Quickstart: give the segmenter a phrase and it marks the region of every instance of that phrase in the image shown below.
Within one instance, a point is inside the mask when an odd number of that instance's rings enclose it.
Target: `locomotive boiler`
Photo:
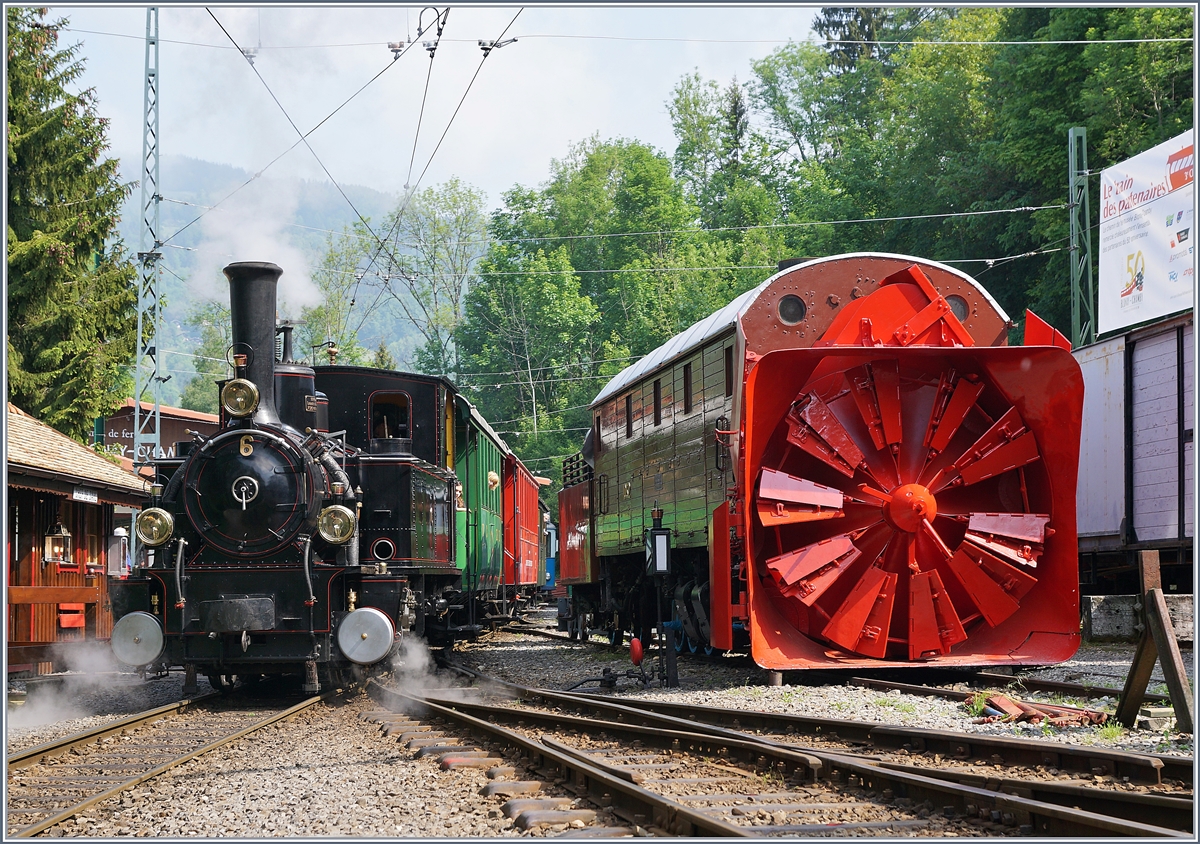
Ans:
[[[1043,664],[1068,659],[1080,644],[1075,505],[1082,399],[1081,371],[1062,344],[1007,348],[1008,317],[976,280],[946,265],[898,255],[853,254],[790,265],[612,378],[591,403],[593,424],[581,451],[564,465],[558,583],[571,584],[574,629],[607,628],[614,640],[627,628],[645,637],[660,614],[678,630],[679,648],[724,650],[748,642],[754,661],[768,669],[937,665]],[[652,511],[670,533],[670,562],[665,577],[651,577],[645,547]]]
[[[276,285],[282,269],[271,263],[233,263],[224,269],[230,285],[234,378],[220,384],[221,431],[177,445],[174,458],[153,461],[158,481],[134,525],[143,551],[132,576],[109,585],[115,622],[111,647],[122,662],[135,666],[184,667],[190,688],[201,673],[217,688],[231,688],[235,678],[302,673],[306,690],[353,683],[387,666],[403,636],[422,637],[437,648],[477,634],[503,601],[505,496],[502,482],[523,496],[529,474],[449,381],[440,377],[347,366],[310,366],[292,360],[289,326],[276,329]],[[277,333],[284,335],[277,361]]]

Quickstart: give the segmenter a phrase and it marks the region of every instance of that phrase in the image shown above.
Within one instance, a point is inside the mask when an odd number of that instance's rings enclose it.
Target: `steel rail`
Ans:
[[[979,671],[972,674],[970,680],[985,683],[990,683],[1000,687],[1016,686],[1025,690],[1057,693],[1090,699],[1105,697],[1119,697],[1123,693],[1123,689],[1050,680],[1018,675],[1010,676],[983,671]],[[1168,695],[1146,693],[1142,699],[1149,703],[1171,703]]]
[[[1025,690],[1055,693],[1090,699],[1106,697],[1120,697],[1122,689],[1109,687],[1048,680],[1020,675],[1007,675],[981,670],[972,673],[965,678],[970,682],[991,685],[1001,688],[1016,686]],[[958,700],[969,700],[979,692],[963,692],[926,685],[866,677],[848,677],[828,671],[815,670],[806,673],[814,677],[829,678],[831,682],[839,684],[851,682],[883,689],[894,689],[921,696],[941,696]],[[573,639],[557,631],[544,628],[510,625],[500,629],[506,632],[532,635],[573,644],[588,644],[597,647],[614,648],[610,643],[598,641]],[[1168,695],[1147,693],[1143,699],[1148,703],[1171,703]],[[682,655],[694,657],[700,654],[687,653]]]
[[[617,794],[624,798],[622,810],[613,809],[636,823],[639,813],[643,816],[642,826],[648,817],[665,834],[723,837],[750,837],[754,834],[752,828],[743,828],[671,801],[613,773],[603,770],[588,762],[515,732],[455,709],[453,703],[441,704],[428,699],[384,687],[372,680],[366,689],[372,698],[390,710],[410,712],[428,717],[437,716],[460,724],[473,732],[485,734],[511,747],[520,748],[533,761],[543,767],[555,767],[568,776],[575,789],[588,795],[597,805],[610,806],[615,805]]]
[[[1164,776],[1189,784],[1193,781],[1192,759],[1020,738],[961,732],[939,731],[891,725],[751,710],[738,710],[651,701],[639,698],[621,698],[623,705],[653,713],[740,730],[758,730],[775,733],[794,733],[824,736],[885,749],[906,749],[912,752],[931,752],[957,758],[1001,756],[1008,764],[1041,765],[1087,774],[1101,773],[1158,786]],[[602,703],[614,701],[612,697],[574,692],[568,696]],[[542,695],[546,690],[530,690]]]
[[[879,766],[1025,797],[1041,802],[1067,806],[1147,824],[1185,831],[1193,830],[1194,803],[1191,799],[1150,794],[1132,794],[1120,791],[1050,781],[1028,780],[903,764],[875,759],[868,759]],[[761,767],[762,744],[749,735],[743,740],[711,736],[659,727],[608,721],[603,729],[608,733],[639,740],[648,745],[676,749],[685,744],[699,752],[711,752]],[[519,709],[463,700],[439,699],[445,704],[487,719],[502,719],[508,723],[541,723],[556,729],[595,730],[596,720],[542,710]],[[788,753],[800,753],[812,777],[819,780],[826,766],[820,757],[801,748],[770,744],[771,757],[791,770],[796,770],[796,762]]]
[[[1134,793],[1061,782],[1005,778],[948,769],[935,769],[879,760],[874,764],[891,769],[920,772],[924,775],[1030,798],[1041,802],[1067,806],[1134,821],[1189,832],[1194,829],[1195,809],[1192,798],[1176,797],[1146,793]]]
[[[252,733],[278,721],[283,720],[341,693],[341,690],[334,690],[308,699],[280,712],[273,714],[246,727],[144,772],[100,793],[88,797],[82,801],[42,820],[18,830],[12,837],[27,838],[46,830],[101,802],[122,792],[154,778],[182,764]]]
[[[819,769],[823,777],[835,784],[858,781],[873,789],[890,788],[898,795],[920,800],[929,799],[937,805],[952,805],[965,815],[969,806],[984,806],[1028,820],[1036,834],[1056,836],[1076,836],[1191,837],[1188,833],[1144,823],[937,778],[923,771],[899,770],[880,766],[871,760],[810,748],[794,748],[782,743],[760,741],[759,766],[783,768],[794,772],[808,767],[807,758],[814,757],[823,762]],[[572,696],[531,689],[533,696],[571,706],[583,706],[606,711],[616,718],[645,718],[647,728],[657,725],[664,736],[683,743],[686,729],[706,726],[666,716],[648,714],[629,707],[592,700],[573,700]],[[530,711],[507,707],[490,707],[465,701],[444,701],[444,707],[456,711],[469,709],[511,722],[532,718]],[[719,727],[707,726],[714,737],[730,744],[756,738]],[[592,721],[592,731],[616,731],[628,725],[612,721]],[[493,730],[501,729],[487,721],[461,711],[457,720],[468,718]],[[536,743],[521,735],[522,742],[537,747]],[[572,721],[576,729],[588,719]],[[557,720],[566,725],[567,719],[559,715]],[[672,737],[672,729],[681,731]]]
[[[435,692],[425,700],[470,713],[484,720],[501,720],[521,726],[521,722],[539,723],[556,730],[601,731],[669,749],[678,749],[685,744],[697,752],[707,753],[759,766],[764,756],[763,745],[748,736],[740,739],[689,731],[615,721],[605,721],[544,710],[521,709],[461,699],[443,698]],[[826,766],[821,759],[802,748],[771,748],[770,755],[778,761],[784,761],[789,772],[801,771],[807,780],[819,779]]]
[[[870,759],[871,764],[961,784],[1028,798],[1044,803],[1051,803],[1155,826],[1190,832],[1193,827],[1193,801],[1186,798],[1151,795],[1130,795],[1126,792],[1037,780],[1015,779],[982,776],[976,773],[941,770]],[[488,716],[514,721],[537,720],[573,729],[585,729],[590,720],[557,713],[463,702],[462,706]],[[605,729],[616,734],[634,735],[649,744],[665,744],[666,740],[687,742],[696,732],[679,732],[662,728],[610,722]],[[773,742],[766,745],[774,754],[780,750],[798,750],[813,760],[809,765],[819,779],[822,766],[821,755],[831,753],[824,748],[797,748]],[[747,744],[760,747],[758,751],[751,750],[751,759],[761,755],[761,743],[749,734],[743,742],[721,737],[727,747],[738,752]],[[772,756],[778,761],[786,761],[786,756]],[[744,761],[745,752],[735,754]]]
[[[182,713],[192,706],[220,696],[216,691],[204,695],[154,708],[117,721],[17,752],[7,757],[7,765],[9,770],[21,769],[67,752],[76,747],[92,743],[102,738],[140,725],[164,716]]]

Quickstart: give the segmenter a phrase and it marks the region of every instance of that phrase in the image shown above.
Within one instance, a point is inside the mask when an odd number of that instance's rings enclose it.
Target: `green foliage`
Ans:
[[[465,317],[454,337],[463,366],[481,374],[470,377],[475,390],[467,390],[498,429],[541,474],[538,459],[577,450],[579,437],[565,422],[577,417],[591,383],[586,380],[603,345],[593,339],[599,316],[593,301],[583,295],[564,248],[527,255],[506,245],[494,246],[479,268],[480,279],[468,292],[465,303]],[[552,481],[558,472],[551,470]]]
[[[982,693],[978,693],[967,699],[964,704],[972,716],[979,717],[983,715],[986,705],[987,695]]]
[[[458,355],[454,343],[454,332],[462,318],[464,298],[477,263],[486,251],[487,237],[484,193],[452,177],[445,183],[408,197],[385,219],[382,230],[390,233],[387,247],[380,256],[382,290],[418,330],[423,341],[415,353],[414,364],[418,371],[434,374],[452,374],[458,371]]]
[[[381,339],[379,345],[376,350],[371,365],[376,368],[387,370],[393,370],[397,369],[397,363],[394,357],[390,352],[385,341]]]
[[[368,263],[371,240],[366,228],[359,223],[343,229],[339,236],[327,235],[326,250],[311,277],[321,293],[321,303],[302,308],[296,355],[311,356],[314,364],[326,364],[325,350],[331,342],[338,351],[336,363],[344,365],[370,366],[371,353],[358,342],[358,330],[372,312],[372,306],[364,305],[356,310],[358,295],[368,298],[362,284],[365,273],[360,269]]]
[[[823,253],[869,249],[918,255],[951,262],[974,259],[961,266],[980,280],[1010,314],[1019,316],[1027,305],[1061,329],[1069,325],[1069,271],[1064,243],[1069,232],[1066,209],[933,219],[930,215],[1063,205],[1066,201],[1066,135],[1073,125],[1088,129],[1090,169],[1098,170],[1183,132],[1192,124],[1192,53],[1189,43],[1111,43],[1121,39],[1192,38],[1191,10],[1068,7],[1059,9],[973,8],[960,10],[824,9],[816,29],[833,38],[918,42],[906,45],[832,45],[828,51],[791,43],[753,64],[752,101],[766,124],[765,136],[784,175],[772,176],[784,210],[819,184],[823,219],[926,216],[922,219],[841,226],[822,240]],[[1089,40],[1089,45],[979,44],[948,45],[944,42],[1025,42]],[[792,213],[790,221],[803,221],[805,213]]]
[[[1110,720],[1096,729],[1096,736],[1101,739],[1107,741],[1115,741],[1121,739],[1126,732],[1124,727],[1119,723],[1114,720]]]
[[[187,320],[188,324],[201,330],[201,341],[194,351],[194,363],[197,374],[185,386],[180,401],[182,407],[191,410],[216,414],[219,409],[219,397],[215,382],[230,376],[229,368],[225,361],[232,341],[229,306],[218,302],[207,302],[194,307]]]
[[[1101,130],[1095,149],[1107,160],[1115,162],[1137,154],[1191,128],[1193,111],[1192,54],[1188,44],[1161,42],[1120,44],[1114,43],[1090,45],[1083,50],[1083,60],[1090,70],[1082,91],[1082,104],[1089,117],[1090,126]],[[1158,38],[1193,38],[1193,19],[1191,10],[1179,8],[1139,8],[1106,10],[1102,32],[1089,29],[1089,37],[1103,36],[1106,41]]]
[[[7,192],[8,361],[9,399],[31,414],[82,442],[91,435],[94,418],[114,411],[130,389],[129,366],[135,347],[136,273],[115,233],[120,206],[130,188],[118,179],[118,161],[103,157],[107,147],[107,121],[97,114],[93,89],[74,94],[69,90],[84,72],[77,46],[58,49],[58,32],[67,20],[45,22],[45,8],[7,8]]]

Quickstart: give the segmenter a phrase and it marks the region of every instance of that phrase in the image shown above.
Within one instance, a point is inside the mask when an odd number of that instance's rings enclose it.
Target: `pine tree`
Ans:
[[[385,341],[381,339],[373,357],[371,365],[375,368],[387,370],[397,370],[397,363],[387,346]]]
[[[46,23],[46,8],[7,8],[8,149],[7,250],[8,287],[8,371],[10,400],[41,420],[82,441],[92,429],[94,417],[114,411],[130,388],[129,369],[135,346],[135,271],[116,235],[120,206],[132,187],[119,181],[117,160],[107,157],[107,121],[97,114],[94,90],[70,93],[84,68],[76,45],[60,50],[57,36],[67,19]]]

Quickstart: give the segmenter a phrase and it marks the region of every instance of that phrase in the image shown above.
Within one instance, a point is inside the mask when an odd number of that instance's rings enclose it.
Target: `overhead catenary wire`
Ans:
[[[434,60],[437,52],[435,43],[434,48],[429,50],[429,61],[418,118],[416,126],[408,170],[405,183],[406,190],[411,180],[412,170],[419,139],[431,79]],[[442,31],[439,25],[439,37]],[[443,19],[439,18],[439,24]]]
[[[612,379],[614,375],[606,375],[599,374],[592,375],[537,379],[537,383],[541,385],[568,382],[575,382],[602,379]],[[460,388],[481,390],[492,389],[497,389],[508,386],[528,386],[529,380],[525,380],[497,383],[475,384],[459,384]],[[515,370],[512,374],[523,374],[523,370]]]
[[[594,269],[492,271],[482,273],[487,276],[515,276],[556,275],[566,272],[577,274],[648,272],[654,273],[752,270],[776,269],[776,265],[736,265],[693,267],[643,267],[631,266],[616,268]],[[929,219],[1020,211],[1052,210],[1066,208],[1066,204],[1050,205],[974,212],[928,215],[913,215],[901,218],[867,218],[839,221],[820,221],[740,227],[744,229],[771,228],[786,225],[827,225],[845,222],[882,222],[887,221]],[[1032,257],[1060,250],[1051,248],[1044,248],[997,258],[985,258],[935,259],[944,264],[983,263],[990,267],[1019,258]],[[694,229],[657,232],[623,233],[592,235],[566,236],[561,238],[587,238],[675,233],[680,234],[705,233],[723,229]],[[320,269],[319,272],[344,275],[365,276],[370,270],[349,270]],[[423,272],[422,276],[438,278],[457,278],[460,274]],[[164,243],[172,248],[190,251],[215,251]],[[552,239],[548,238],[522,238],[492,241],[507,242]],[[470,244],[478,241],[460,241],[448,245]],[[386,284],[389,277],[375,274]],[[1092,225],[1091,230],[1097,230],[1099,225]]]
[[[866,217],[825,220],[808,220],[738,226],[680,229],[643,230],[631,232],[617,232],[571,235],[555,235],[456,241],[450,242],[445,246],[459,246],[604,239],[628,237],[642,237],[703,234],[724,232],[770,230],[830,225],[862,224],[958,218],[1013,213],[1029,213],[1047,210],[1059,210],[1070,207],[1066,202],[1039,206],[1021,206],[1010,208],[883,217]],[[354,239],[376,241],[379,236],[369,237],[345,231],[340,232],[295,224],[283,224],[292,227]],[[163,199],[167,202],[215,210],[217,206],[205,206],[180,200]],[[765,268],[762,266],[747,266],[742,268]],[[394,226],[389,232],[389,237],[396,230]],[[402,246],[412,246],[412,244],[396,244]],[[365,271],[371,270],[369,264]]]
[[[447,247],[552,241],[569,241],[635,237],[702,234],[726,232],[768,230],[828,225],[863,224],[881,222],[895,222],[1019,213],[1064,209],[1070,206],[1066,203],[1057,204],[932,214],[880,217],[851,218],[831,220],[806,220],[742,226],[706,227],[583,234],[575,235],[554,235],[455,241],[445,243]],[[285,222],[284,226],[353,239],[375,242],[376,238],[344,230],[338,231]],[[217,206],[209,206],[164,197],[164,202],[216,211]],[[223,213],[239,213],[226,209],[221,209]],[[401,246],[415,246],[400,242]]]
[[[539,367],[532,367],[532,372],[538,372],[550,369],[560,369],[566,366],[588,365],[615,362],[636,361],[641,359],[645,355],[633,355],[617,358],[597,359],[585,362],[568,364],[558,364]],[[458,377],[479,377],[497,375],[508,375],[513,373],[506,371],[499,371],[495,372],[460,373]]]
[[[379,237],[371,227],[369,221],[362,215],[349,197],[340,185],[308,142],[307,137],[316,127],[308,133],[303,133],[295,123],[286,109],[279,100],[274,92],[250,59],[243,51],[243,55],[252,70],[258,78],[270,96],[299,137],[298,143],[303,143],[312,155],[327,177],[358,218],[366,230],[372,234],[376,239],[379,245],[381,251],[387,249],[385,241]],[[206,10],[210,16],[234,46],[238,47],[239,51],[241,50],[240,46],[228,31],[220,22],[212,11],[206,7]],[[346,321],[348,321],[351,310],[352,311],[356,301],[355,294],[352,294],[350,303],[344,315],[340,315],[342,322],[338,327],[339,334],[344,330]],[[438,32],[437,36],[440,40],[446,16],[448,12],[438,16]],[[398,262],[394,255],[391,254],[390,250],[387,250],[392,260]],[[380,72],[377,77],[387,70]],[[411,47],[411,43],[405,50]],[[453,115],[450,121],[453,122]],[[434,48],[436,50],[436,41]],[[427,163],[426,169],[429,167]],[[327,116],[326,120],[330,119]],[[359,282],[362,282],[360,277]]]
[[[975,41],[897,40],[893,41],[846,39],[819,39],[802,42],[819,46],[823,44],[854,44],[888,46],[914,45],[931,46],[1027,46],[1114,45],[1192,42],[1192,38],[1165,38],[1045,40]],[[591,40],[637,42],[737,44],[785,44],[797,43],[796,39],[737,39],[595,35],[562,33],[532,33],[518,36],[523,39]],[[345,48],[377,48],[387,43],[380,41],[316,44],[274,45],[258,48],[265,53],[274,50],[330,49]],[[144,36],[71,27],[61,27],[63,31],[144,41]],[[236,49],[225,45],[162,38],[159,42],[223,50]],[[452,43],[475,43],[476,38],[444,39]]]
[[[521,458],[523,463],[528,464],[536,462],[542,462],[548,460],[563,460],[574,455],[577,451],[567,454],[546,456],[534,458]]]
[[[233,37],[220,22],[212,11],[206,7],[206,10],[232,43],[242,51],[247,63],[298,136],[300,140],[310,152],[327,177],[366,228],[371,231],[368,221],[360,212],[322,161],[320,157],[307,141],[308,133],[302,132],[249,57],[242,50]]]
[[[501,435],[524,436],[537,436],[548,435],[558,433],[582,431],[590,430],[590,426],[582,427],[556,428],[543,430],[537,433],[530,431],[515,430],[505,431],[496,431],[496,433]]]
[[[403,214],[432,163],[445,138],[459,113],[483,66],[494,50],[485,51],[476,69],[453,112],[417,180],[406,191],[404,202],[396,212],[394,222],[385,239],[389,240],[399,226]],[[380,240],[379,247],[368,262],[365,271],[369,272],[386,246]],[[523,11],[523,6],[516,13],[495,41],[501,41]],[[389,250],[389,255],[396,264],[400,263]]]
[[[260,177],[272,166],[295,148],[357,97],[396,63],[396,60],[406,54],[411,47],[411,42],[384,67],[316,124],[298,140],[274,158],[248,179],[212,206],[187,223],[164,240],[164,244],[176,237],[210,212]],[[236,42],[230,39],[236,49]]]

